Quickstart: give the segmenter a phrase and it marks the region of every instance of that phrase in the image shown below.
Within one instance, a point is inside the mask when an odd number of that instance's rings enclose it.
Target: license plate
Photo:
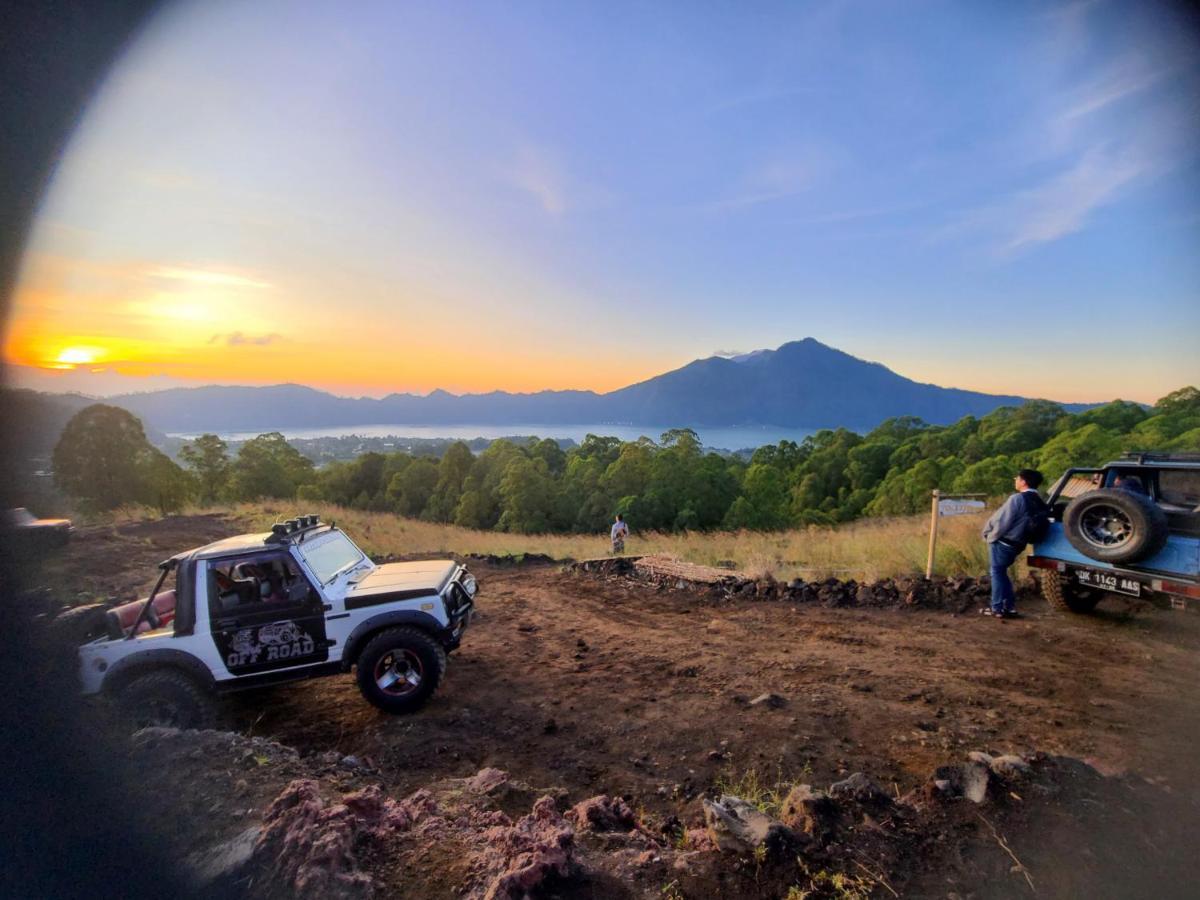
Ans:
[[[1135,597],[1141,597],[1142,584],[1137,580],[1117,575],[1082,569],[1075,571],[1076,580],[1080,585],[1109,592],[1119,593]]]

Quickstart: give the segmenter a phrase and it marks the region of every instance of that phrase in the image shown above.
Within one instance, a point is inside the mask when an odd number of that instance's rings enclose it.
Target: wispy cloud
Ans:
[[[1119,190],[1147,170],[1145,164],[1136,158],[1093,149],[1085,154],[1073,167],[1035,188],[1018,194],[1007,212],[1007,234],[1000,249],[1005,253],[1012,253],[1034,245],[1054,241],[1080,230],[1094,211],[1116,199]]]
[[[1003,257],[1022,253],[1038,245],[1050,243],[1082,230],[1095,211],[1116,201],[1126,186],[1153,168],[1145,159],[1128,152],[1118,152],[1103,147],[1090,149],[1068,167],[1033,187],[1014,193],[1011,198],[967,213],[934,234],[934,240],[948,240],[982,234],[995,253]]]
[[[571,175],[559,156],[547,148],[530,143],[520,145],[512,163],[501,171],[501,176],[507,183],[530,196],[545,213],[553,217],[559,217],[567,213],[600,208],[612,203],[611,193]]]
[[[202,269],[165,266],[160,266],[148,270],[145,274],[151,278],[213,286],[261,289],[267,289],[273,287],[269,282],[230,272]]]
[[[1171,72],[1172,66],[1153,67],[1138,59],[1115,67],[1079,91],[1075,100],[1061,115],[1064,120],[1071,121],[1093,114],[1125,98],[1139,93],[1152,86]]]
[[[936,203],[932,200],[922,200],[909,203],[841,210],[835,210],[787,220],[785,224],[803,226],[827,225],[890,217],[905,213],[929,208]]]
[[[789,156],[781,156],[759,163],[748,169],[736,183],[726,196],[705,206],[718,211],[735,210],[786,199],[799,195],[813,187],[819,178],[827,173],[828,166],[824,157],[812,150],[805,150]]]
[[[701,116],[712,116],[759,106],[782,103],[802,97],[812,96],[820,88],[809,86],[804,87],[772,88],[749,90],[743,93],[730,95],[715,101],[701,111]]]
[[[209,339],[208,345],[223,343],[227,346],[233,347],[240,346],[266,346],[283,340],[282,334],[274,333],[255,335],[251,335],[238,331],[225,334],[215,334]]]

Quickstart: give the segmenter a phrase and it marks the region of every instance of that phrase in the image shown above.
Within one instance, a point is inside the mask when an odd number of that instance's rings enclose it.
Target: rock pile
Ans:
[[[899,895],[944,892],[947,871],[966,889],[994,878],[1021,878],[996,835],[1020,836],[1039,822],[1043,832],[1016,848],[1027,862],[1048,836],[1071,847],[1098,824],[1122,840],[1146,827],[1138,852],[1151,855],[1146,872],[1166,864],[1193,874],[1195,866],[1153,814],[1173,797],[1141,779],[1107,779],[1080,761],[1037,754],[1025,757],[976,751],[933,772],[927,782],[900,797],[861,771],[822,788],[796,783],[783,798],[710,795],[659,819],[634,809],[633,798],[599,795],[569,805],[565,791],[534,789],[491,767],[465,778],[445,778],[400,798],[388,796],[375,770],[324,754],[303,755],[270,740],[227,733],[146,729],[131,740],[132,761],[146,771],[146,783],[135,785],[139,802],[159,811],[184,810],[177,839],[181,853],[205,894],[268,897],[460,896],[476,900],[571,895],[658,896],[664,884],[675,884],[675,893],[692,898],[754,892],[781,895],[798,883],[818,896],[830,895],[831,879],[844,878],[864,894],[881,885]],[[1033,869],[1041,890],[1057,845]],[[1057,894],[1051,881],[1046,895],[1072,895],[1065,880]]]
[[[631,579],[654,586],[661,590],[682,591],[717,603],[733,599],[816,604],[827,607],[893,608],[921,608],[960,612],[986,605],[990,597],[990,578],[963,576],[926,578],[918,576],[905,576],[869,582],[831,578],[811,582],[799,578],[785,583],[769,578],[751,579],[742,574],[676,562],[671,566],[664,566],[660,557],[616,557],[583,561],[569,565],[568,570],[594,577]],[[1028,576],[1017,586],[1019,594],[1027,598],[1037,590],[1036,580]]]

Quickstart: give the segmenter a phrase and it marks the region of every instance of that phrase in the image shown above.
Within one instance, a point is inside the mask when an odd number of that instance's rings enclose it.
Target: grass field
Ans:
[[[778,532],[639,533],[635,530],[626,543],[627,555],[667,554],[697,564],[731,566],[760,577],[769,574],[782,581],[798,576],[811,581],[829,576],[867,580],[923,572],[927,550],[929,517],[866,519],[833,528],[815,527]],[[325,521],[337,521],[369,554],[409,553],[494,554],[543,553],[557,559],[582,559],[605,555],[609,551],[607,535],[528,535],[476,530],[403,518],[389,514],[318,505],[311,508],[273,502],[193,510],[187,512],[224,512],[245,523],[247,530],[267,530],[273,522],[305,512],[317,511]],[[982,514],[943,519],[939,532],[936,567],[937,574],[983,574],[987,569],[986,549],[979,537]],[[147,510],[124,509],[118,518],[143,518],[153,515]]]

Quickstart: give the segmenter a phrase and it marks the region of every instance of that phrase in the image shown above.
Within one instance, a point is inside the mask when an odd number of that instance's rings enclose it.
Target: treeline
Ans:
[[[1051,402],[1035,401],[937,427],[907,416],[888,420],[865,436],[844,429],[820,431],[799,443],[785,441],[758,449],[749,461],[704,451],[695,432],[685,429],[668,430],[658,442],[645,438],[632,442],[592,435],[565,452],[554,440],[496,441],[476,456],[464,442],[452,443],[440,459],[403,453],[365,453],[351,462],[337,462],[318,468],[276,432],[247,441],[231,458],[224,440],[205,434],[180,450],[181,467],[150,446],[136,417],[115,407],[92,406],[70,422],[54,454],[55,474],[63,489],[86,504],[106,508],[128,502],[152,503],[167,511],[190,501],[209,503],[273,498],[342,505],[475,528],[527,532],[600,530],[620,511],[638,530],[775,529],[808,524],[831,524],[865,516],[905,514],[925,510],[931,489],[998,495],[1008,492],[1016,469],[1032,465],[1052,479],[1071,466],[1095,465],[1133,449],[1200,451],[1200,390],[1189,386],[1164,397],[1152,409],[1120,400],[1076,415]],[[119,441],[121,449],[103,453],[100,446]],[[119,478],[97,469],[119,467]]]

